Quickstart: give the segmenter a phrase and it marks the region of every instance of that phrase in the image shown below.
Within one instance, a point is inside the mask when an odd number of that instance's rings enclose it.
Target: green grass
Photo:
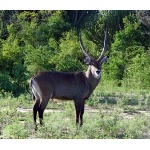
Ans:
[[[4,95],[0,94],[0,138],[5,139],[35,139],[39,138],[46,139],[137,139],[150,138],[150,93],[146,91],[129,90],[121,88],[114,88],[102,86],[98,86],[88,101],[86,101],[86,107],[88,106],[89,110],[85,109],[84,118],[84,123],[82,127],[76,127],[75,122],[75,114],[74,105],[72,101],[67,101],[63,102],[57,101],[50,101],[46,109],[62,110],[57,112],[56,111],[47,113],[44,114],[44,126],[38,126],[38,130],[36,132],[34,129],[33,119],[31,111],[27,112],[19,112],[17,108],[32,109],[33,103],[30,99],[30,95],[21,95],[18,97],[13,97],[13,95],[6,93]],[[95,112],[89,111],[93,109],[97,111]]]

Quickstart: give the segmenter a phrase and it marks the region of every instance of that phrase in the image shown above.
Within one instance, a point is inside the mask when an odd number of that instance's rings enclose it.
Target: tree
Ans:
[[[130,16],[126,16],[123,20],[124,24],[124,29],[117,32],[116,32],[114,40],[114,43],[112,43],[110,53],[110,57],[109,64],[107,67],[108,71],[107,72],[108,75],[107,76],[109,79],[109,81],[112,77],[115,82],[116,80],[118,84],[121,85],[121,83],[124,78],[127,68],[131,63],[132,65],[132,59],[133,59],[138,55],[143,53],[143,49],[141,49],[142,46],[145,38],[141,31],[141,28],[140,23],[139,23],[134,15],[128,15]]]
[[[150,11],[148,10],[138,10],[137,12],[136,10],[136,15],[140,23],[141,22],[146,28],[144,30],[146,34],[150,35]]]
[[[82,29],[88,26],[90,26],[90,24],[91,24],[93,20],[97,19],[98,11],[99,10],[68,10],[66,11],[67,13],[67,17],[68,15],[67,19],[68,21],[72,26],[77,28],[79,29],[83,28]]]
[[[129,81],[134,77],[134,81],[139,80],[143,87],[149,87],[146,81],[149,82],[149,72],[148,68],[149,64],[149,56],[150,50],[149,45],[150,41],[149,34],[149,11],[145,11],[111,10],[103,10],[101,11],[93,10],[35,10],[25,11],[1,10],[0,13],[0,86],[1,84],[0,90],[4,90],[18,94],[28,87],[28,81],[31,76],[40,71],[50,70],[67,71],[79,71],[85,69],[85,66],[83,62],[84,55],[80,49],[78,41],[78,32],[80,31],[82,36],[83,42],[88,52],[95,58],[99,56],[103,48],[104,32],[107,26],[108,32],[108,39],[107,54],[110,58],[107,65],[104,66],[105,80],[112,80],[120,85],[123,83],[133,83]],[[141,58],[143,62],[145,74],[141,74],[142,65],[138,64]],[[144,81],[138,78],[139,74]],[[129,86],[131,85],[127,84],[125,85]],[[134,82],[135,86],[136,82]]]
[[[150,77],[149,79],[150,73],[150,60],[148,54],[144,52],[144,47],[141,47],[142,54],[141,52],[141,54],[137,54],[132,60],[132,64],[128,66],[124,77],[124,85],[128,87],[143,89],[149,89],[150,87]]]
[[[134,14],[134,11],[121,10],[117,11],[119,10],[100,10],[95,20],[94,20],[89,24],[91,25],[86,26],[86,30],[87,38],[92,41],[97,45],[100,47],[103,47],[103,44],[104,32],[106,29],[107,27],[109,35],[108,46],[109,48],[110,44],[114,41],[114,36],[116,32],[117,31],[122,30],[124,27],[123,18],[131,13],[132,14]]]

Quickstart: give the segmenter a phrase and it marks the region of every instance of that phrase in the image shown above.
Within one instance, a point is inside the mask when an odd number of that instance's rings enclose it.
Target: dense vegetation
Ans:
[[[83,61],[84,56],[80,49],[77,35],[77,31],[81,30],[84,44],[89,53],[95,57],[98,57],[103,47],[104,31],[107,27],[109,32],[108,49],[107,54],[109,57],[109,62],[104,66],[103,73],[103,80],[118,86],[124,86],[134,88],[142,88],[150,89],[150,66],[150,55],[150,40],[149,36],[150,32],[149,16],[150,12],[148,11],[105,11],[63,11],[12,11],[0,11],[0,86],[0,91],[4,93],[4,91],[13,93],[15,96],[28,91],[28,81],[36,72],[44,70],[71,71],[83,70],[87,68]]]

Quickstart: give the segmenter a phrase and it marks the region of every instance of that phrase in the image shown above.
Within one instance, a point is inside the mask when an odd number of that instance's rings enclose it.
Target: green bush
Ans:
[[[28,136],[28,130],[26,129],[25,128],[23,124],[18,121],[17,123],[17,121],[13,123],[5,126],[5,128],[3,130],[3,138],[10,139],[10,138],[17,139],[26,139]]]

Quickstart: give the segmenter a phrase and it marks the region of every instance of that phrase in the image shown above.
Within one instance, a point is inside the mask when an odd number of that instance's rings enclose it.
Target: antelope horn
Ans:
[[[104,46],[100,56],[99,55],[98,61],[100,61],[103,57],[106,51],[107,45],[107,36],[108,32],[107,34],[107,28],[106,28],[104,42]]]
[[[84,46],[81,38],[81,33],[79,32],[78,34],[80,46],[83,52],[88,58],[92,60],[93,59],[92,56],[89,55]]]

